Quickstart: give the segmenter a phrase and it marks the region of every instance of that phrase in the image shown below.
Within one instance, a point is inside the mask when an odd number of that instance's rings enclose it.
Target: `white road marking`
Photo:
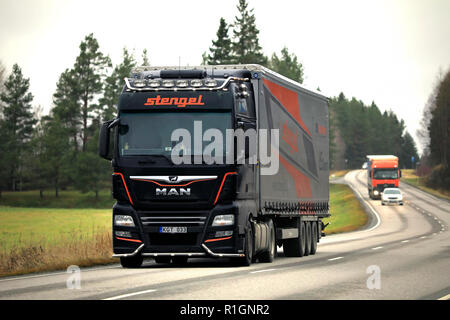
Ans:
[[[409,242],[409,240],[408,240],[404,240],[400,242],[405,243]]]
[[[10,281],[28,279],[44,277],[51,276],[67,274],[66,270],[63,272],[55,272],[51,273],[41,274],[30,276],[16,276],[9,278],[4,279],[0,279],[0,282]],[[81,272],[85,272],[102,270],[120,268],[122,267],[118,266],[112,266],[110,267],[105,267],[93,268],[85,269],[81,268]]]
[[[381,246],[377,247],[372,248],[372,250],[376,250],[384,248]]]
[[[428,238],[425,236],[421,236],[423,237],[419,237],[422,239]]]
[[[332,261],[341,259],[344,257],[340,256],[342,257],[337,257],[329,259],[328,260],[328,261]]]
[[[450,294],[447,295],[442,297],[437,300],[450,300]]]
[[[251,273],[255,273],[268,272],[276,270],[277,269],[264,269],[266,270],[261,270],[249,272]]]
[[[125,298],[138,295],[154,292],[157,291],[154,289],[148,289],[150,290],[146,290],[132,293],[116,296],[104,299],[102,300],[116,300]]]

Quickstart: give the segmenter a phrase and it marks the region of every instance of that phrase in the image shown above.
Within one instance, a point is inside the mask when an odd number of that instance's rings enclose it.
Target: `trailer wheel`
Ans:
[[[312,239],[311,224],[310,222],[306,221],[305,224],[306,233],[305,238],[305,256],[307,256],[310,254],[311,250]]]
[[[283,245],[283,249],[285,256],[290,257],[301,257],[305,255],[305,250],[306,240],[305,235],[306,231],[305,229],[305,225],[299,218],[298,220],[298,234],[299,232],[298,238],[284,240]]]
[[[135,256],[129,257],[121,257],[120,260],[122,267],[127,268],[140,268],[143,262],[143,258],[140,254]]]
[[[275,258],[277,249],[276,242],[275,229],[272,221],[271,219],[268,223],[269,229],[269,237],[268,242],[269,240],[269,246],[268,250],[264,252],[259,255],[259,261],[262,262],[269,263],[273,262],[274,258]]]
[[[318,232],[318,226],[316,222],[312,222],[311,227],[311,233],[312,237],[311,242],[311,247],[310,254],[313,255],[315,254],[317,250]]]
[[[241,258],[237,258],[233,261],[239,266],[250,266],[253,261],[254,253],[254,238],[252,226],[250,221],[247,221],[245,238],[244,253],[245,256]]]

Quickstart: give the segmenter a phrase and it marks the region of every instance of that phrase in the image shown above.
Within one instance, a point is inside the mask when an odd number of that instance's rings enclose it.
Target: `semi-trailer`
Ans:
[[[256,261],[271,262],[276,257],[277,247],[283,246],[284,256],[293,257],[315,254],[325,226],[322,219],[329,216],[329,149],[328,98],[260,65],[221,65],[190,67],[136,67],[126,79],[118,104],[117,117],[101,125],[99,144],[99,155],[110,160],[113,168],[112,180],[114,197],[117,201],[113,207],[113,257],[119,257],[123,267],[139,267],[145,257],[153,258],[158,263],[184,263],[191,257],[231,258],[238,264],[247,266]]]

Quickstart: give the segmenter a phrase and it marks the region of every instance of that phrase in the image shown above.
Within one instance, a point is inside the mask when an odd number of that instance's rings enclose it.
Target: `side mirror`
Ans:
[[[110,134],[110,126],[113,121],[108,121],[104,123],[103,123],[100,130],[99,137],[99,156],[103,158],[108,160],[112,160],[112,156],[111,158],[109,154]]]
[[[402,176],[402,172],[403,171],[399,170],[399,175],[400,179]]]

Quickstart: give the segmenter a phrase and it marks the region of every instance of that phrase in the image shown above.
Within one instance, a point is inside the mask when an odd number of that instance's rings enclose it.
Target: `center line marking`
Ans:
[[[108,298],[102,300],[116,300],[125,298],[137,295],[153,292],[157,291],[153,289],[149,289],[151,290],[146,290],[132,293],[128,294],[121,295]]]
[[[329,259],[328,260],[328,261],[332,261],[341,259],[344,257],[340,256],[342,257],[337,257]]]
[[[264,269],[266,270],[263,270],[253,271],[249,273],[254,273],[267,272],[277,270],[275,269]]]
[[[377,250],[382,248],[384,247],[381,246],[377,247],[371,249],[373,250]]]

